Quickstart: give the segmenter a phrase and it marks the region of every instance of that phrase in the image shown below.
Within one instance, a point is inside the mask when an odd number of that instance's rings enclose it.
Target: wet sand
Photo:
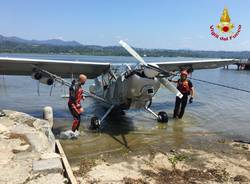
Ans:
[[[158,150],[153,151],[147,154],[137,154],[136,156],[131,154],[124,154],[114,161],[113,159],[106,159],[105,157],[101,156],[95,159],[82,159],[81,162],[73,167],[74,173],[77,177],[78,183],[129,183],[133,184],[158,183],[182,184],[187,183],[250,183],[250,144],[239,143],[225,140],[211,140],[211,142],[207,140],[203,141],[201,140],[191,144],[186,144],[185,148],[171,149],[166,151]]]

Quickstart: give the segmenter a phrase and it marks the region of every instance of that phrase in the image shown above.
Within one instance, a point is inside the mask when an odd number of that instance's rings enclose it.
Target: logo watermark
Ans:
[[[224,8],[222,15],[220,19],[220,23],[216,25],[216,28],[220,31],[218,32],[215,31],[215,26],[213,25],[210,26],[210,31],[212,36],[217,39],[224,41],[228,41],[237,38],[240,32],[241,32],[242,26],[240,25],[237,26],[237,31],[235,32],[233,32],[233,30],[235,27],[233,23],[231,23],[231,20],[229,15],[228,10],[227,8]]]

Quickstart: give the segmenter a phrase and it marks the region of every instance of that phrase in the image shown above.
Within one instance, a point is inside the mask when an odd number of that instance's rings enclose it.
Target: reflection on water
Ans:
[[[153,152],[157,150],[164,150],[188,144],[193,138],[205,137],[209,135],[218,135],[227,138],[240,138],[250,141],[250,119],[249,110],[250,106],[249,93],[246,93],[214,86],[204,83],[193,81],[196,91],[196,96],[193,104],[188,105],[183,120],[175,120],[171,118],[174,105],[174,96],[164,89],[160,89],[159,92],[153,100],[152,109],[157,112],[164,110],[169,114],[170,119],[168,124],[159,124],[151,115],[141,110],[131,110],[127,111],[125,116],[113,116],[108,119],[100,132],[92,132],[88,130],[90,119],[93,115],[101,116],[105,111],[100,104],[87,97],[84,103],[85,112],[81,126],[82,136],[76,140],[63,140],[62,143],[66,153],[71,163],[77,163],[81,157],[96,157],[101,155],[114,158],[130,153],[133,154]],[[51,88],[40,84],[40,96],[37,95],[37,83],[29,77],[5,76],[0,78],[0,108],[11,109],[25,112],[38,117],[42,117],[42,108],[48,105],[53,107],[54,111],[55,123],[54,131],[57,136],[61,131],[69,129],[71,125],[72,118],[67,108],[67,99],[61,98],[61,95],[67,93],[67,89],[59,85],[53,89],[52,96],[48,96]],[[213,69],[215,70],[202,70],[193,72],[193,77],[237,87],[249,90],[250,72],[233,70]],[[103,57],[57,56],[58,59],[76,59],[114,62],[115,63],[123,61],[130,62],[135,61],[129,57]],[[156,58],[156,60],[176,60],[180,58]],[[89,80],[85,87],[86,89],[93,81]],[[45,56],[43,58],[52,58],[56,56]],[[31,55],[34,57],[40,58],[40,55]],[[154,58],[149,58],[149,60],[154,60]]]

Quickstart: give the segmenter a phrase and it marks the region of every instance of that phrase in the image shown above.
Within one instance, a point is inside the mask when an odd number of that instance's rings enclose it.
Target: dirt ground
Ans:
[[[210,149],[204,150],[195,148],[172,150],[165,152],[158,152],[146,155],[140,155],[124,158],[124,160],[119,162],[110,162],[103,159],[88,160],[86,159],[82,160],[79,166],[74,168],[73,169],[79,183],[83,184],[86,183],[97,183],[106,184],[110,183],[133,184],[159,184],[163,183],[176,184],[181,184],[228,183],[250,183],[250,144],[231,141],[220,140],[216,144],[222,147],[222,149]]]

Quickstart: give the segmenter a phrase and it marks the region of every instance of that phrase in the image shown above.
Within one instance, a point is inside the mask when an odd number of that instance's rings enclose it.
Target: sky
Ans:
[[[0,0],[0,34],[6,36],[17,36],[26,39],[36,39],[41,40],[57,38],[69,41],[74,40],[87,45],[101,45],[105,46],[116,45],[122,39],[134,47],[147,48],[181,49],[204,50],[214,50],[237,51],[250,50],[250,0],[148,0],[52,0]],[[235,26],[242,25],[242,29],[238,37],[227,42],[216,39],[210,35],[210,25],[218,25],[224,7],[228,8],[231,21]],[[236,32],[236,28],[232,31]]]

